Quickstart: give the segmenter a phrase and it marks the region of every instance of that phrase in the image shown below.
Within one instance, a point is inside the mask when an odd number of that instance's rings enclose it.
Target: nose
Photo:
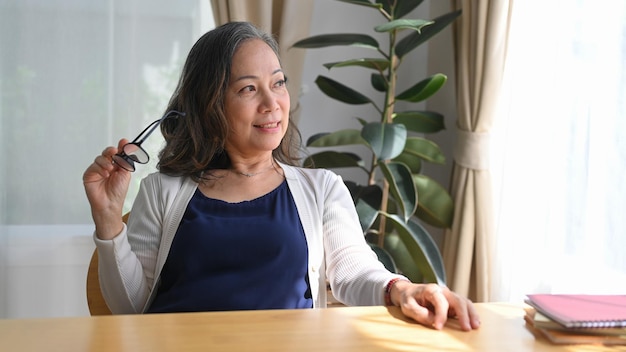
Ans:
[[[260,112],[264,113],[268,113],[279,109],[278,98],[274,92],[269,91],[264,93],[260,104],[259,107]]]

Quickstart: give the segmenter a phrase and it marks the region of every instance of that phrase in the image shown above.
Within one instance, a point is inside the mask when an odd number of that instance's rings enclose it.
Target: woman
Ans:
[[[403,313],[421,323],[441,329],[448,316],[456,316],[465,331],[479,327],[478,317],[471,302],[438,285],[413,284],[403,277],[387,271],[365,242],[350,194],[339,176],[327,170],[296,167],[300,142],[299,133],[289,120],[290,101],[276,43],[269,35],[243,21],[223,25],[203,35],[190,51],[177,88],[168,106],[168,111],[181,111],[162,120],[161,127],[166,143],[159,156],[159,171],[143,179],[127,227],[120,219],[131,175],[118,155],[129,141],[121,139],[117,147],[107,147],[84,172],[83,180],[96,228],[94,238],[99,254],[100,279],[104,297],[113,313],[133,313],[325,307],[327,279],[337,299],[348,305],[372,305],[393,304],[401,307]]]

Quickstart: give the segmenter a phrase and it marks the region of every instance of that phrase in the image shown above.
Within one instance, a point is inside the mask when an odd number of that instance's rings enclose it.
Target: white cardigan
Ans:
[[[341,177],[328,170],[300,168],[281,164],[290,190],[292,194],[303,226],[309,253],[308,274],[315,308],[326,308],[326,282],[328,278],[335,298],[348,305],[384,305],[384,286],[392,279],[399,276],[386,270],[364,239],[363,235],[351,196]],[[113,314],[137,313],[145,312],[154,297],[159,282],[158,278],[165,262],[175,234],[187,206],[197,187],[197,183],[186,177],[172,177],[159,173],[154,173],[143,179],[132,209],[128,224],[118,236],[111,240],[100,240],[93,234],[99,255],[99,274],[102,293]]]

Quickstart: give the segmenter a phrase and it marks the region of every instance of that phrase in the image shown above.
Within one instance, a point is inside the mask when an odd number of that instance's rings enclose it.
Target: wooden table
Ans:
[[[452,319],[443,330],[437,331],[417,324],[404,318],[397,307],[347,307],[316,310],[286,310],[107,316],[64,318],[0,320],[0,351],[108,351],[273,351],[356,351],[360,352],[375,351],[614,351],[626,351],[626,346],[612,347],[585,345],[557,346],[533,335],[525,326],[522,307],[517,305],[490,303],[476,304],[483,324],[479,330],[468,332],[460,331]]]

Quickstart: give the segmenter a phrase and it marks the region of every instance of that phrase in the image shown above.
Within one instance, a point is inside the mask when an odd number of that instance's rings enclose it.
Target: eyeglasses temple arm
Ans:
[[[173,114],[177,114],[181,116],[185,116],[185,113],[174,110],[169,110],[163,117],[159,119],[154,121],[143,130],[131,143],[139,145],[143,143],[154,131],[159,124],[166,118]]]

